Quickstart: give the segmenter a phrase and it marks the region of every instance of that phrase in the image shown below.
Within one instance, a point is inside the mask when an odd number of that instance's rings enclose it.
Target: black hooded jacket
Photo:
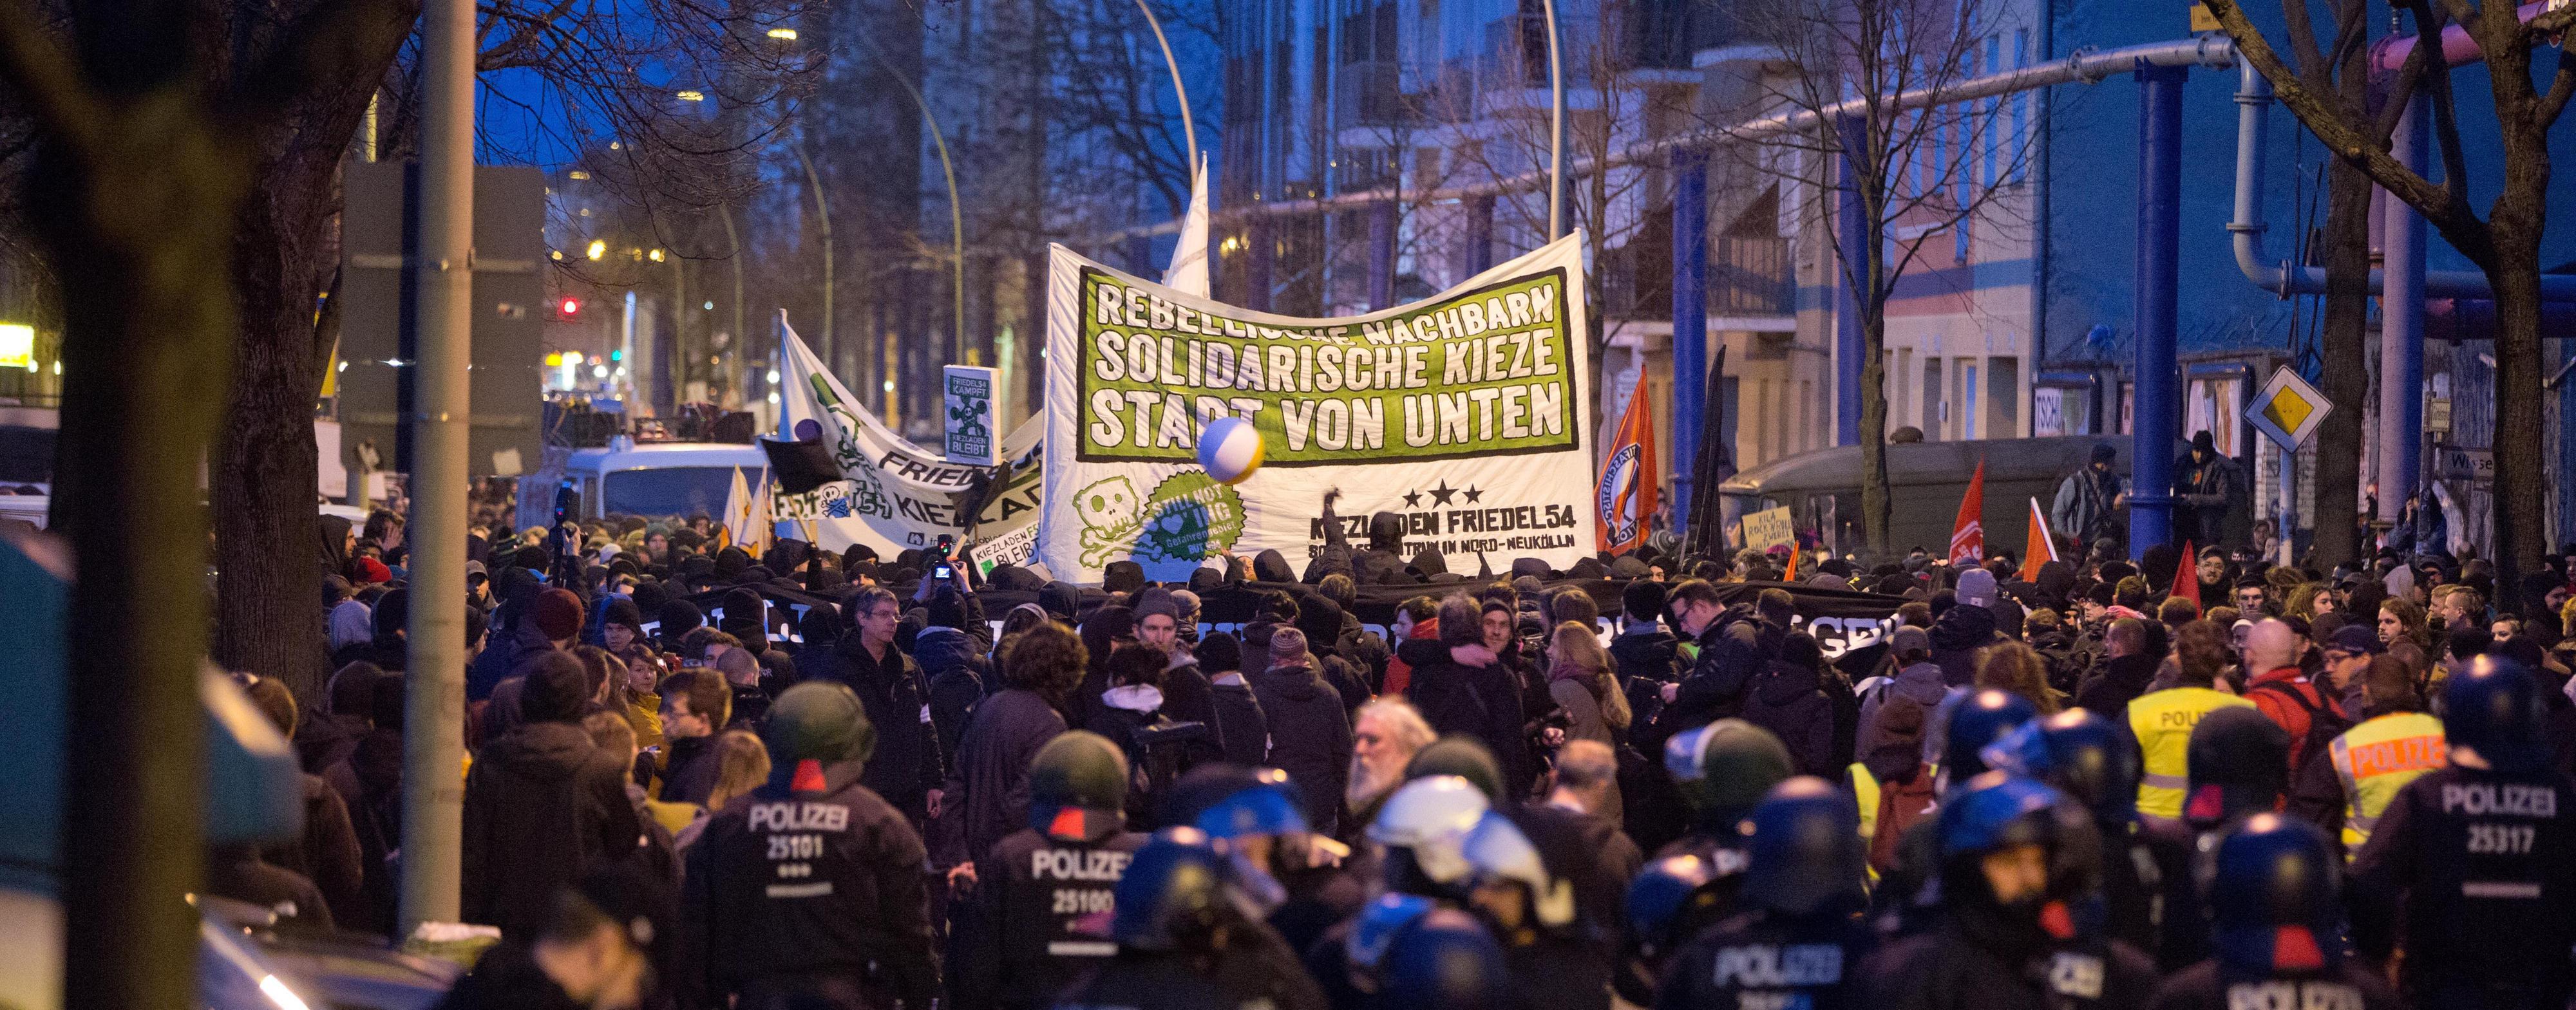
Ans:
[[[591,869],[636,853],[642,830],[625,789],[627,770],[621,756],[599,750],[577,723],[548,721],[523,724],[481,749],[466,776],[462,836],[462,914],[467,922],[498,925],[506,937],[533,937],[552,915],[556,894],[580,881]]]
[[[971,712],[997,682],[987,652],[989,647],[967,632],[951,627],[934,626],[923,629],[914,639],[912,654],[924,679],[932,719],[943,754],[954,754],[960,744]]]
[[[1797,774],[1834,778],[1841,770],[1834,754],[1835,732],[1833,705],[1821,689],[1819,672],[1791,662],[1774,659],[1753,684],[1743,706],[1742,719],[1771,731],[1787,747]]]
[[[1945,683],[1952,687],[1965,687],[1974,683],[1978,653],[1988,646],[2004,640],[1998,631],[1996,615],[1986,607],[1962,603],[1951,607],[1936,619],[1929,633],[1932,649],[1932,661],[1943,669]]]
[[[1315,831],[1329,835],[1335,831],[1353,748],[1351,725],[1341,699],[1311,665],[1279,666],[1249,678],[1266,719],[1272,743],[1268,761],[1288,772],[1304,798],[1308,823]]]
[[[1441,735],[1461,733],[1475,737],[1492,752],[1504,777],[1507,797],[1525,795],[1537,775],[1525,730],[1520,687],[1505,662],[1478,667],[1456,662],[1448,646],[1435,639],[1415,638],[1398,647],[1398,656],[1413,668],[1407,695],[1434,731]]]

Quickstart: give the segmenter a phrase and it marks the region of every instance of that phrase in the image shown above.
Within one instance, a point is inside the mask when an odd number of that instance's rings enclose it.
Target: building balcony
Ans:
[[[1709,311],[1712,316],[1737,317],[1775,317],[1795,315],[1796,283],[1788,239],[1774,236],[1720,236],[1713,239],[1709,269]]]

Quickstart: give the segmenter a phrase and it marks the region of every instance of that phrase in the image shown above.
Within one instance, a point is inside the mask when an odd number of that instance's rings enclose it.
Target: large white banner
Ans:
[[[1051,248],[1043,501],[1054,505],[1039,534],[1039,555],[1058,578],[1095,583],[1111,561],[1134,559],[1157,578],[1178,578],[1210,556],[1278,549],[1299,569],[1325,543],[1320,500],[1329,489],[1344,492],[1335,508],[1355,541],[1372,511],[1395,511],[1407,522],[1407,552],[1437,548],[1458,568],[1482,554],[1498,569],[1523,556],[1563,568],[1592,552],[1595,520],[1587,503],[1594,472],[1584,377],[1589,373],[1579,238],[1569,236],[1422,302],[1353,318],[1303,319],[1244,310],[1124,274],[1059,246]],[[1239,486],[1216,484],[1193,460],[1199,432],[1208,421],[1229,414],[1250,420],[1264,437],[1267,464]]]
[[[942,534],[964,543],[968,520],[963,498],[986,468],[950,462],[891,431],[832,375],[782,318],[781,429],[787,438],[820,438],[843,477],[804,494],[791,495],[771,484],[771,509],[783,535],[809,539],[824,549],[838,551],[863,543],[889,559],[902,550],[934,546]]]

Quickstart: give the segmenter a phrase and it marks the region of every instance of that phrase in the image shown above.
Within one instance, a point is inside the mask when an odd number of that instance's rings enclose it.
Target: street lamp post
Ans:
[[[1194,185],[1199,169],[1199,149],[1196,140],[1193,120],[1184,82],[1168,40],[1148,0],[1136,1],[1157,41],[1171,75],[1181,115],[1187,151],[1186,171],[1192,178]]]
[[[836,354],[837,346],[834,342],[834,286],[833,246],[828,206],[819,178],[806,152],[801,135],[791,146],[807,179],[815,200],[818,230],[822,249],[823,282],[821,335],[827,363]]]
[[[1550,167],[1548,209],[1548,240],[1552,241],[1562,235],[1562,174],[1565,144],[1564,139],[1564,124],[1566,104],[1562,75],[1559,28],[1554,0],[1541,0],[1545,19],[1551,93],[1550,151]]]

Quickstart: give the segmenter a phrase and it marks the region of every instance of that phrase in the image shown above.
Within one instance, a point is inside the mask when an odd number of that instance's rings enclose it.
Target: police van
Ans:
[[[610,515],[687,518],[700,514],[720,518],[738,470],[749,488],[758,489],[765,479],[767,456],[756,444],[711,442],[639,442],[621,435],[605,447],[573,450],[563,477],[577,493],[583,519],[600,519]]]

